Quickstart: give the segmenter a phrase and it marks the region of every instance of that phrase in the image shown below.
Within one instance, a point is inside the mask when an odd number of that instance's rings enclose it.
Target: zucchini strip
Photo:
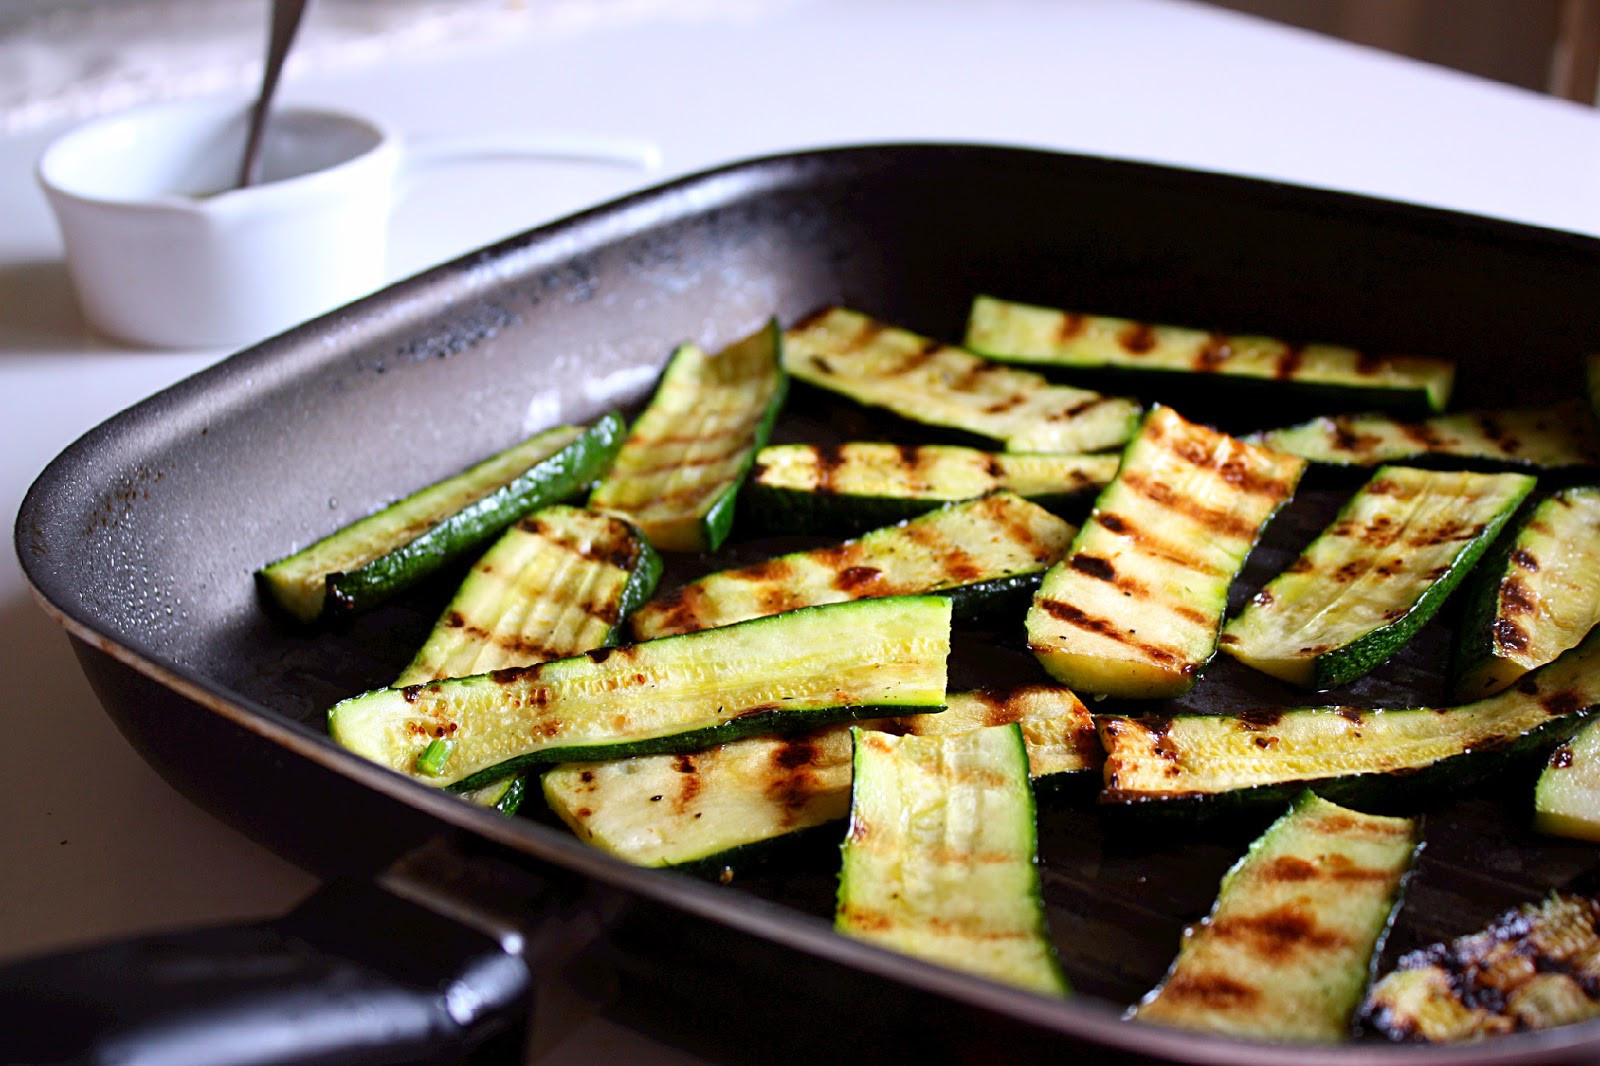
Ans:
[[[852,751],[849,724],[840,724],[792,737],[752,736],[693,753],[566,764],[552,768],[543,777],[544,796],[552,810],[586,843],[634,864],[648,866],[703,864],[719,868],[739,862],[743,849],[844,818],[849,808]],[[1104,757],[1088,710],[1069,690],[1037,684],[1006,692],[952,693],[946,711],[867,723],[863,726],[897,734],[946,735],[1015,722],[1021,727],[1033,778],[1093,772]]]
[[[658,598],[636,611],[630,620],[636,638],[643,640],[706,629],[802,607],[880,596],[938,592],[952,598],[958,618],[970,618],[1029,595],[1048,566],[1061,557],[1075,529],[1040,507],[1007,492],[950,505],[905,523],[880,529],[841,544],[778,557],[747,567],[710,574]]]
[[[1030,648],[1050,674],[1075,691],[1135,698],[1177,696],[1187,691],[1214,653],[1229,588],[1267,522],[1292,495],[1305,463],[1189,422],[1168,407],[1153,408],[1064,559],[1047,572],[1026,618]]]
[[[607,414],[587,429],[565,426],[549,429],[456,475],[417,492],[256,572],[258,586],[266,596],[299,622],[310,623],[330,613],[365,610],[478,548],[524,514],[578,494],[609,467],[622,442],[623,422],[616,414]]]
[[[1409,953],[1374,986],[1361,1010],[1365,1027],[1396,1041],[1450,1043],[1554,1027],[1600,1016],[1600,902],[1584,896],[1554,894],[1539,905],[1527,904],[1498,916],[1481,931]]]
[[[1007,451],[1089,452],[1118,446],[1130,438],[1141,411],[1134,401],[1048,383],[1041,375],[1002,366],[959,349],[874,320],[858,312],[833,307],[799,323],[785,334],[784,364],[793,377],[869,406],[882,407],[916,423],[953,429],[1004,443]]]
[[[1016,724],[948,736],[900,737],[855,728],[850,826],[843,849],[835,925],[838,932],[894,950],[1048,995],[1063,996],[1071,993],[1047,933],[1036,860],[1035,812],[1022,736]]]
[[[1070,507],[1108,483],[1116,472],[1118,457],[1112,454],[998,453],[951,445],[906,445],[860,442],[835,445],[796,444],[766,447],[758,455],[744,498],[763,527],[782,532],[855,532],[917,516],[949,502],[979,497],[997,491],[1009,491],[1052,510]]]
[[[1221,648],[1244,664],[1293,684],[1320,690],[1341,686],[1371,671],[1397,653],[1434,614],[1485,551],[1536,483],[1529,475],[1432,471],[1382,466],[1288,569],[1271,580],[1226,627],[1221,638]]]
[[[694,345],[683,345],[672,356],[648,407],[635,421],[609,475],[592,491],[589,507],[620,515],[635,524],[659,550],[686,552],[716,551],[730,534],[738,489],[757,451],[765,444],[786,395],[787,379],[782,370],[781,333],[773,321],[759,331],[710,356]]]
[[[1534,826],[1540,832],[1551,835],[1600,842],[1600,730],[1590,721],[1571,739],[1553,750],[1536,783],[1534,801]]]
[[[1319,463],[1340,466],[1367,466],[1400,461],[1444,467],[1484,466],[1494,468],[1553,470],[1600,465],[1600,454],[1590,416],[1571,407],[1463,412],[1430,418],[1420,422],[1401,422],[1380,414],[1357,414],[1322,417],[1294,426],[1264,431],[1246,439]]]
[[[1181,715],[1170,717],[1098,716],[1097,723],[1107,754],[1102,802],[1127,803],[1154,800],[1197,799],[1231,793],[1254,799],[1277,796],[1315,782],[1320,795],[1358,799],[1382,794],[1385,785],[1421,787],[1429,781],[1449,781],[1453,787],[1476,778],[1503,759],[1559,742],[1576,731],[1600,704],[1600,633],[1599,629],[1578,646],[1498,695],[1453,708],[1376,710],[1348,707],[1265,709],[1238,715]]]
[[[1577,643],[1600,619],[1600,488],[1570,488],[1539,501],[1474,571],[1464,592],[1468,606],[1456,635],[1452,666],[1455,698],[1464,700],[1500,692],[1530,669],[1550,661]]]
[[[1133,392],[1160,379],[1190,388],[1196,375],[1214,375],[1273,387],[1271,395],[1316,394],[1344,409],[1369,407],[1419,413],[1445,410],[1456,370],[1450,361],[1409,357],[1378,357],[1346,347],[1324,344],[1295,344],[1267,337],[1232,335],[1059,310],[980,296],[973,301],[964,342],[969,349],[1000,361],[1080,371],[1112,371],[1129,378],[1128,386]]]
[[[1335,1043],[1346,1038],[1420,845],[1420,824],[1414,819],[1375,816],[1346,809],[1305,792],[1225,875],[1211,915],[1185,933],[1176,961],[1162,982],[1131,1013],[1140,1021],[1272,1041]]]
[[[338,703],[329,712],[330,735],[347,749],[426,783],[466,791],[536,763],[695,750],[752,733],[797,731],[834,721],[943,710],[951,605],[943,597],[896,597],[830,605],[643,644],[598,649],[580,656],[478,676],[370,692]],[[448,761],[431,769],[418,759],[437,741],[450,747]]]

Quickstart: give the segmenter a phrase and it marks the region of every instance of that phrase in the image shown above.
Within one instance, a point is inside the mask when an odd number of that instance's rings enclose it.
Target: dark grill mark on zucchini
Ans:
[[[1189,518],[1216,534],[1233,538],[1252,537],[1256,530],[1255,524],[1227,512],[1208,507],[1190,498],[1178,495],[1169,485],[1137,474],[1124,473],[1118,476],[1122,483],[1154,502]],[[1203,460],[1196,465],[1211,466]]]
[[[1512,560],[1523,569],[1532,572],[1537,572],[1540,568],[1538,561],[1530,552],[1523,548],[1517,548],[1511,555]],[[1569,507],[1573,506],[1570,502],[1563,500],[1563,504]]]
[[[1285,343],[1278,356],[1274,372],[1274,376],[1280,380],[1292,380],[1300,370],[1304,361],[1304,345]],[[1364,364],[1373,363],[1372,358],[1364,353],[1358,353],[1358,359]],[[1371,374],[1377,366],[1361,365],[1361,373]]]
[[[1118,343],[1131,355],[1143,355],[1155,348],[1157,340],[1154,330],[1149,324],[1134,322],[1118,336]]]
[[[1216,921],[1211,924],[1212,935],[1220,940],[1242,942],[1254,954],[1276,963],[1303,951],[1326,951],[1349,946],[1350,942],[1346,936],[1319,926],[1314,913],[1304,906],[1287,904],[1263,913]]]
[[[883,575],[881,570],[867,566],[850,566],[839,572],[834,581],[834,587],[842,591],[854,593],[879,581]]]
[[[1218,334],[1211,334],[1195,356],[1193,367],[1196,371],[1204,373],[1213,373],[1225,365],[1233,355],[1233,350],[1226,336]]]
[[[1058,338],[1063,341],[1068,341],[1079,335],[1083,330],[1086,324],[1086,316],[1076,312],[1066,312],[1062,316],[1057,333]]]
[[[1069,566],[1089,576],[1103,581],[1114,582],[1117,577],[1116,570],[1110,561],[1100,557],[1084,554],[1078,554],[1070,557],[1068,561]]]
[[[1261,998],[1260,990],[1219,973],[1191,973],[1177,975],[1167,981],[1163,988],[1163,995],[1181,1001],[1194,1003],[1209,1010],[1220,1011],[1238,1010],[1252,1006]]]
[[[1133,639],[1133,632],[1124,630],[1108,620],[1090,616],[1074,605],[1051,599],[1039,599],[1036,604],[1053,616],[1070,625],[1108,637],[1138,650],[1150,658],[1161,663],[1178,664],[1182,657],[1171,650]],[[1192,674],[1198,672],[1198,667],[1190,663],[1186,663],[1181,666],[1185,673]]]
[[[1103,528],[1137,542],[1146,551],[1164,560],[1187,568],[1203,574],[1212,575],[1220,572],[1204,561],[1183,551],[1180,547],[1152,536],[1120,515],[1112,513],[1097,514],[1096,519]]]

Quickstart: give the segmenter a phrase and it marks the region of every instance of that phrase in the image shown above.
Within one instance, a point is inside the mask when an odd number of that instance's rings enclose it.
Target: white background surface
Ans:
[[[430,52],[406,52],[358,69],[308,74],[286,85],[289,98],[371,112],[411,137],[556,131],[643,135],[660,143],[666,162],[659,173],[587,166],[497,162],[452,167],[423,174],[394,217],[391,271],[399,277],[514,232],[671,175],[751,154],[840,143],[927,139],[1023,144],[1158,161],[1347,189],[1600,235],[1600,112],[1175,0],[749,0],[696,0],[671,7],[640,4],[603,23]],[[103,717],[61,635],[29,600],[10,551],[0,558],[0,719],[8,741],[0,769],[0,959],[119,933],[281,911],[314,882],[187,804],[143,766]],[[64,271],[57,236],[30,169],[53,127],[0,137],[0,512],[13,517],[28,483],[63,446],[106,416],[225,354],[132,351],[92,336],[80,322]],[[640,1061],[647,1050],[632,1036],[595,1022],[557,1052],[555,1061]]]

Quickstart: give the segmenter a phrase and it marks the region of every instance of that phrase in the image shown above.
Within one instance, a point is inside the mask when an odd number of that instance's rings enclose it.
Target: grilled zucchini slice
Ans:
[[[1433,471],[1383,466],[1287,570],[1271,580],[1224,629],[1221,647],[1239,661],[1292,684],[1322,690],[1345,684],[1376,668],[1403,648],[1474,565],[1536,483],[1531,475]]]
[[[1064,559],[1048,571],[1026,617],[1030,648],[1048,672],[1075,691],[1138,698],[1178,696],[1190,689],[1214,652],[1229,587],[1269,519],[1292,494],[1305,464],[1299,460],[1240,442],[1214,430],[1188,422],[1169,407],[1154,408],[1124,455],[1117,476],[1102,494]]]
[[[1475,569],[1464,591],[1468,605],[1462,625],[1456,631],[1452,668],[1455,698],[1466,700],[1501,691],[1531,668],[1544,664],[1581,640],[1600,619],[1600,487],[1566,489],[1540,501],[1499,541],[1495,550]]]
[[[700,752],[559,765],[543,775],[543,790],[551,809],[586,843],[639,866],[695,865],[719,869],[739,863],[746,849],[845,817],[849,807],[852,750],[848,725],[836,725],[791,737],[755,736],[733,741]],[[1052,686],[1028,686],[1008,692],[951,693],[946,711],[866,723],[864,727],[899,734],[946,735],[1015,722],[1021,727],[1034,779],[1093,772],[1103,756],[1089,712],[1070,691]]]
[[[1585,896],[1554,894],[1539,905],[1527,904],[1498,916],[1482,931],[1408,953],[1371,991],[1361,1011],[1364,1026],[1395,1041],[1449,1043],[1553,1027],[1600,1016],[1600,903]]]
[[[304,624],[330,613],[365,610],[475,550],[524,514],[578,494],[609,467],[622,442],[623,424],[619,416],[610,413],[588,428],[562,426],[547,430],[448,479],[438,482],[261,569],[256,575],[258,587],[270,601]]]
[[[1213,912],[1184,936],[1178,955],[1166,978],[1132,1011],[1137,1020],[1270,1041],[1333,1043],[1346,1038],[1420,844],[1420,826],[1414,819],[1376,816],[1346,809],[1306,792],[1250,848],[1244,857],[1224,876]]]
[[[786,532],[858,531],[914,517],[949,502],[979,497],[995,491],[1009,491],[1054,511],[1071,507],[1109,482],[1116,472],[1118,457],[1112,454],[998,453],[951,445],[906,445],[859,442],[836,445],[797,444],[766,447],[759,453],[743,498],[758,522],[770,529]]]
[[[330,734],[347,749],[423,782],[466,791],[538,763],[695,750],[754,733],[799,731],[834,721],[943,710],[949,638],[950,601],[941,597],[895,597],[829,605],[643,644],[600,649],[575,657],[473,677],[371,692],[340,702],[329,711]]]
[[[1393,462],[1449,468],[1530,469],[1544,471],[1591,467],[1600,462],[1591,417],[1573,407],[1464,412],[1433,417],[1420,422],[1402,422],[1381,414],[1356,414],[1321,417],[1299,425],[1254,434],[1248,439],[1320,464],[1361,467]]]
[[[850,826],[843,849],[835,927],[839,932],[894,950],[1045,994],[1063,996],[1070,992],[1046,929],[1037,868],[1035,814],[1021,729],[1012,724],[946,736],[895,736],[855,728]]]
[[[1156,800],[1206,799],[1232,793],[1239,799],[1268,799],[1314,784],[1318,793],[1341,802],[1380,799],[1391,789],[1421,790],[1447,781],[1453,786],[1475,779],[1509,757],[1558,743],[1576,731],[1600,704],[1600,630],[1579,645],[1497,695],[1454,708],[1373,710],[1349,707],[1268,709],[1237,715],[1181,715],[1170,717],[1097,716],[1097,723],[1106,753],[1104,802],[1129,803]]]
[[[937,592],[952,598],[958,618],[971,618],[1012,602],[1025,602],[1047,567],[1062,556],[1075,528],[1043,509],[1007,492],[951,505],[899,525],[886,527],[837,545],[783,556],[742,568],[714,573],[687,584],[637,610],[630,621],[637,639],[649,639],[719,626],[802,607],[877,596]]]
[[[1551,835],[1600,842],[1600,731],[1594,722],[1583,727],[1572,739],[1554,749],[1538,779],[1535,790],[1535,829]]]
[[[589,507],[622,516],[640,528],[658,550],[685,552],[716,551],[731,532],[738,490],[758,450],[766,443],[786,393],[787,379],[782,369],[781,334],[775,321],[711,356],[695,345],[683,345],[672,356],[648,407],[635,421],[609,475],[592,491]]]
[[[973,351],[1001,361],[1089,373],[1115,387],[1120,377],[1128,389],[1142,394],[1152,387],[1194,388],[1196,375],[1216,375],[1238,391],[1257,388],[1264,398],[1313,394],[1327,409],[1378,409],[1411,414],[1445,410],[1456,370],[1450,361],[1408,357],[1379,357],[1337,345],[1291,343],[1267,337],[1234,335],[1058,310],[979,295],[972,304],[964,344]]]
[[[928,426],[942,427],[1005,443],[1007,451],[1090,452],[1124,444],[1134,430],[1141,410],[1134,401],[1048,383],[1041,375],[1002,366],[964,351],[877,321],[859,312],[833,307],[799,323],[785,334],[784,362],[791,376],[869,406],[886,408],[901,417]]]

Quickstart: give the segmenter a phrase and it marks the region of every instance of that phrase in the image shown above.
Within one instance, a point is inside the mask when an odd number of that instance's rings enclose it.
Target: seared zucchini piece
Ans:
[[[937,592],[953,599],[957,617],[968,619],[1027,598],[1048,566],[1061,557],[1075,529],[1044,509],[1006,492],[950,505],[928,514],[833,546],[782,556],[743,568],[714,573],[687,584],[643,606],[631,618],[633,633],[642,640],[710,628],[807,606],[879,596]]]
[[[1600,731],[1592,721],[1571,739],[1554,750],[1538,779],[1535,791],[1535,829],[1551,835],[1600,842]]]
[[[1576,647],[1497,695],[1455,708],[1374,710],[1349,707],[1263,710],[1236,715],[1188,715],[1136,718],[1105,714],[1096,719],[1106,751],[1104,802],[1195,799],[1253,790],[1246,798],[1265,799],[1314,783],[1319,794],[1342,801],[1381,797],[1387,786],[1418,788],[1436,782],[1466,783],[1509,757],[1558,743],[1576,731],[1600,704],[1600,630]]]
[[[1418,821],[1351,811],[1306,792],[1261,836],[1223,878],[1215,906],[1207,918],[1187,931],[1169,974],[1132,1012],[1138,1020],[1268,1041],[1334,1043],[1346,1038],[1420,844]]]
[[[785,334],[784,362],[792,376],[865,405],[887,408],[905,419],[1004,442],[1007,451],[1088,452],[1124,444],[1136,427],[1140,409],[1134,401],[1048,383],[1041,375],[1009,368],[843,308],[832,308],[799,323]]]
[[[1269,519],[1293,493],[1304,466],[1300,460],[1240,442],[1214,430],[1188,422],[1168,407],[1153,409],[1065,557],[1048,571],[1027,615],[1029,647],[1050,674],[1078,692],[1137,698],[1178,696],[1190,689],[1214,651],[1230,585]]]
[[[1545,663],[1579,642],[1600,619],[1600,488],[1568,488],[1537,503],[1474,571],[1464,591],[1468,605],[1462,625],[1457,629],[1452,668],[1455,698],[1466,700],[1500,691],[1532,668]]]
[[[300,622],[309,623],[329,613],[365,610],[471,552],[525,514],[576,495],[608,469],[622,442],[623,424],[619,416],[610,413],[588,428],[562,426],[547,430],[456,475],[417,492],[257,571],[257,584],[268,598]]]
[[[658,550],[688,552],[716,551],[732,530],[737,492],[757,452],[766,442],[786,394],[787,380],[782,368],[781,333],[775,322],[711,356],[692,344],[675,351],[647,408],[634,423],[610,473],[593,491],[588,506],[620,515],[638,526]]]
[[[1260,383],[1301,394],[1322,394],[1330,409],[1377,409],[1421,413],[1445,410],[1456,370],[1450,361],[1409,357],[1379,357],[1336,345],[1291,343],[1267,337],[1232,335],[1052,309],[980,296],[973,301],[964,344],[973,351],[1001,361],[1056,368],[1127,375],[1129,391],[1138,392],[1154,378],[1176,383],[1200,374],[1236,379],[1243,385]]]
[[[893,597],[819,607],[643,644],[599,649],[580,656],[478,676],[370,692],[338,703],[329,712],[329,731],[337,742],[358,754],[427,783],[466,791],[538,763],[695,750],[754,733],[798,731],[834,721],[943,710],[951,605],[943,597]],[[436,739],[449,746],[449,757],[438,767],[417,765]]]
[[[1482,931],[1408,953],[1370,992],[1360,1014],[1365,1027],[1396,1041],[1448,1043],[1553,1027],[1600,1016],[1600,902],[1584,896],[1555,894],[1539,905],[1527,904],[1498,916]]]
[[[1295,685],[1321,690],[1336,687],[1364,675],[1396,654],[1432,616],[1474,565],[1536,483],[1531,475],[1433,471],[1384,466],[1347,502],[1335,519],[1284,572],[1271,580],[1224,629],[1220,644],[1228,654],[1256,669]]]
[[[1343,466],[1368,466],[1399,461],[1447,468],[1470,467],[1552,470],[1598,465],[1600,456],[1590,416],[1572,407],[1463,412],[1407,423],[1379,414],[1358,414],[1323,417],[1295,426],[1261,432],[1248,439],[1316,463]]]
[[[843,850],[835,925],[838,932],[894,950],[1044,994],[1064,996],[1070,992],[1046,928],[1036,861],[1035,810],[1021,730],[1014,724],[947,736],[895,736],[856,728],[854,732],[854,765],[849,828]]]
[[[551,809],[587,844],[644,867],[697,863],[720,866],[738,861],[739,850],[845,817],[849,809],[852,750],[848,725],[836,725],[792,737],[752,736],[699,752],[559,765],[543,775],[543,790]],[[951,693],[946,711],[866,723],[864,727],[898,734],[941,735],[1012,723],[1021,727],[1034,779],[1097,770],[1103,754],[1088,710],[1069,690],[1048,686],[1028,686],[1009,692]]]
[[[759,453],[744,498],[763,526],[785,532],[858,531],[920,515],[945,503],[982,496],[994,491],[1009,491],[1053,510],[1070,506],[1110,482],[1119,462],[1115,454],[997,453],[950,445],[902,445],[883,443],[848,443],[839,445],[787,445],[766,447]]]

